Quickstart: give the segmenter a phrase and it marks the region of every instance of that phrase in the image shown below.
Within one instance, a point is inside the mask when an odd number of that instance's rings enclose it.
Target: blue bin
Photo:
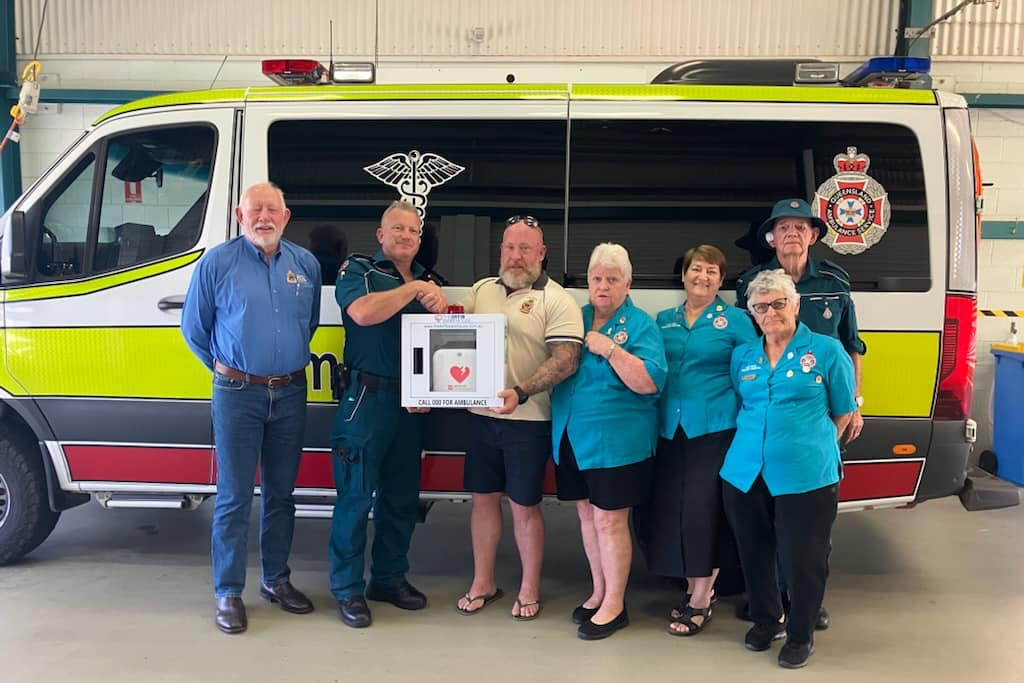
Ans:
[[[997,462],[997,474],[1001,478],[1024,487],[1024,345],[994,344],[992,349],[995,359],[993,415],[994,446]]]

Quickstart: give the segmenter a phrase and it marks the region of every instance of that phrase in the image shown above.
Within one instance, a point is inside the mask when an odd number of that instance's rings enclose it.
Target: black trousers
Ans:
[[[816,618],[822,602],[828,575],[828,560],[831,530],[837,513],[838,490],[837,484],[798,494],[772,496],[759,476],[746,494],[727,483],[723,482],[723,500],[726,513],[736,537],[743,571],[748,591],[751,618],[755,623],[770,624],[778,621],[783,611],[778,585],[776,556],[788,583],[791,603],[787,628],[789,640],[796,643],[811,643]]]

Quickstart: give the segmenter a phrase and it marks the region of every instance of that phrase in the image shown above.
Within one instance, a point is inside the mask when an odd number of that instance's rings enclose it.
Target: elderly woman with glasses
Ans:
[[[837,339],[812,332],[798,320],[800,297],[790,276],[780,269],[759,272],[747,288],[747,307],[764,333],[764,337],[736,348],[732,355],[730,375],[741,401],[736,433],[721,471],[724,508],[735,532],[750,601],[750,613],[754,624],[746,634],[744,646],[753,651],[767,650],[775,639],[788,638],[777,659],[785,669],[805,666],[814,649],[813,633],[828,574],[829,539],[836,512],[841,463],[837,439],[856,410],[853,364]],[[791,604],[787,623],[778,589],[776,554],[789,588]]]
[[[555,387],[552,397],[552,437],[559,499],[576,501],[583,542],[593,581],[592,595],[571,614],[581,639],[592,640],[604,638],[629,624],[624,598],[632,556],[632,544],[628,523],[630,508],[649,499],[658,426],[657,399],[666,377],[666,361],[660,332],[651,317],[633,304],[628,295],[633,271],[626,250],[618,244],[606,243],[595,247],[588,266],[589,303],[583,307],[584,348],[576,374]]]

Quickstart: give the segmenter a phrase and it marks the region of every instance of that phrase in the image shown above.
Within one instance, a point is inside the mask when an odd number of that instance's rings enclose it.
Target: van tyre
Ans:
[[[61,514],[51,510],[48,501],[45,473],[38,449],[33,441],[22,434],[5,427],[0,439],[0,566],[15,562],[30,552],[43,542],[52,531]]]

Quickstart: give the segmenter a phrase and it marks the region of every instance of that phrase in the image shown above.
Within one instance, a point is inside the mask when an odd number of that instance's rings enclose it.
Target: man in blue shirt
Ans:
[[[341,309],[345,333],[344,360],[348,368],[348,382],[340,401],[331,436],[334,474],[337,495],[329,543],[330,589],[336,598],[343,623],[354,628],[368,627],[372,620],[366,599],[389,602],[402,609],[417,610],[426,606],[426,597],[406,580],[408,550],[418,514],[422,414],[428,409],[401,408],[400,383],[401,314],[406,313],[444,313],[448,303],[439,285],[421,278],[427,271],[414,260],[420,247],[422,222],[414,206],[404,201],[395,201],[384,212],[376,235],[381,248],[373,258],[355,254],[341,267],[336,286],[336,299]],[[369,586],[363,578],[368,517],[372,508],[375,529]]]
[[[310,339],[318,324],[321,276],[318,262],[309,252],[281,237],[290,216],[281,190],[269,182],[249,186],[234,212],[244,234],[209,250],[196,268],[186,297],[182,319],[182,332],[190,348],[213,373],[212,418],[217,461],[217,493],[212,529],[212,558],[217,627],[225,633],[240,633],[247,629],[247,615],[241,597],[245,582],[248,528],[256,471],[260,466],[261,506],[260,544],[261,558],[261,597],[294,614],[312,612],[312,602],[290,584],[288,563],[294,524],[294,501],[292,495],[300,461],[306,416],[306,376]]]

